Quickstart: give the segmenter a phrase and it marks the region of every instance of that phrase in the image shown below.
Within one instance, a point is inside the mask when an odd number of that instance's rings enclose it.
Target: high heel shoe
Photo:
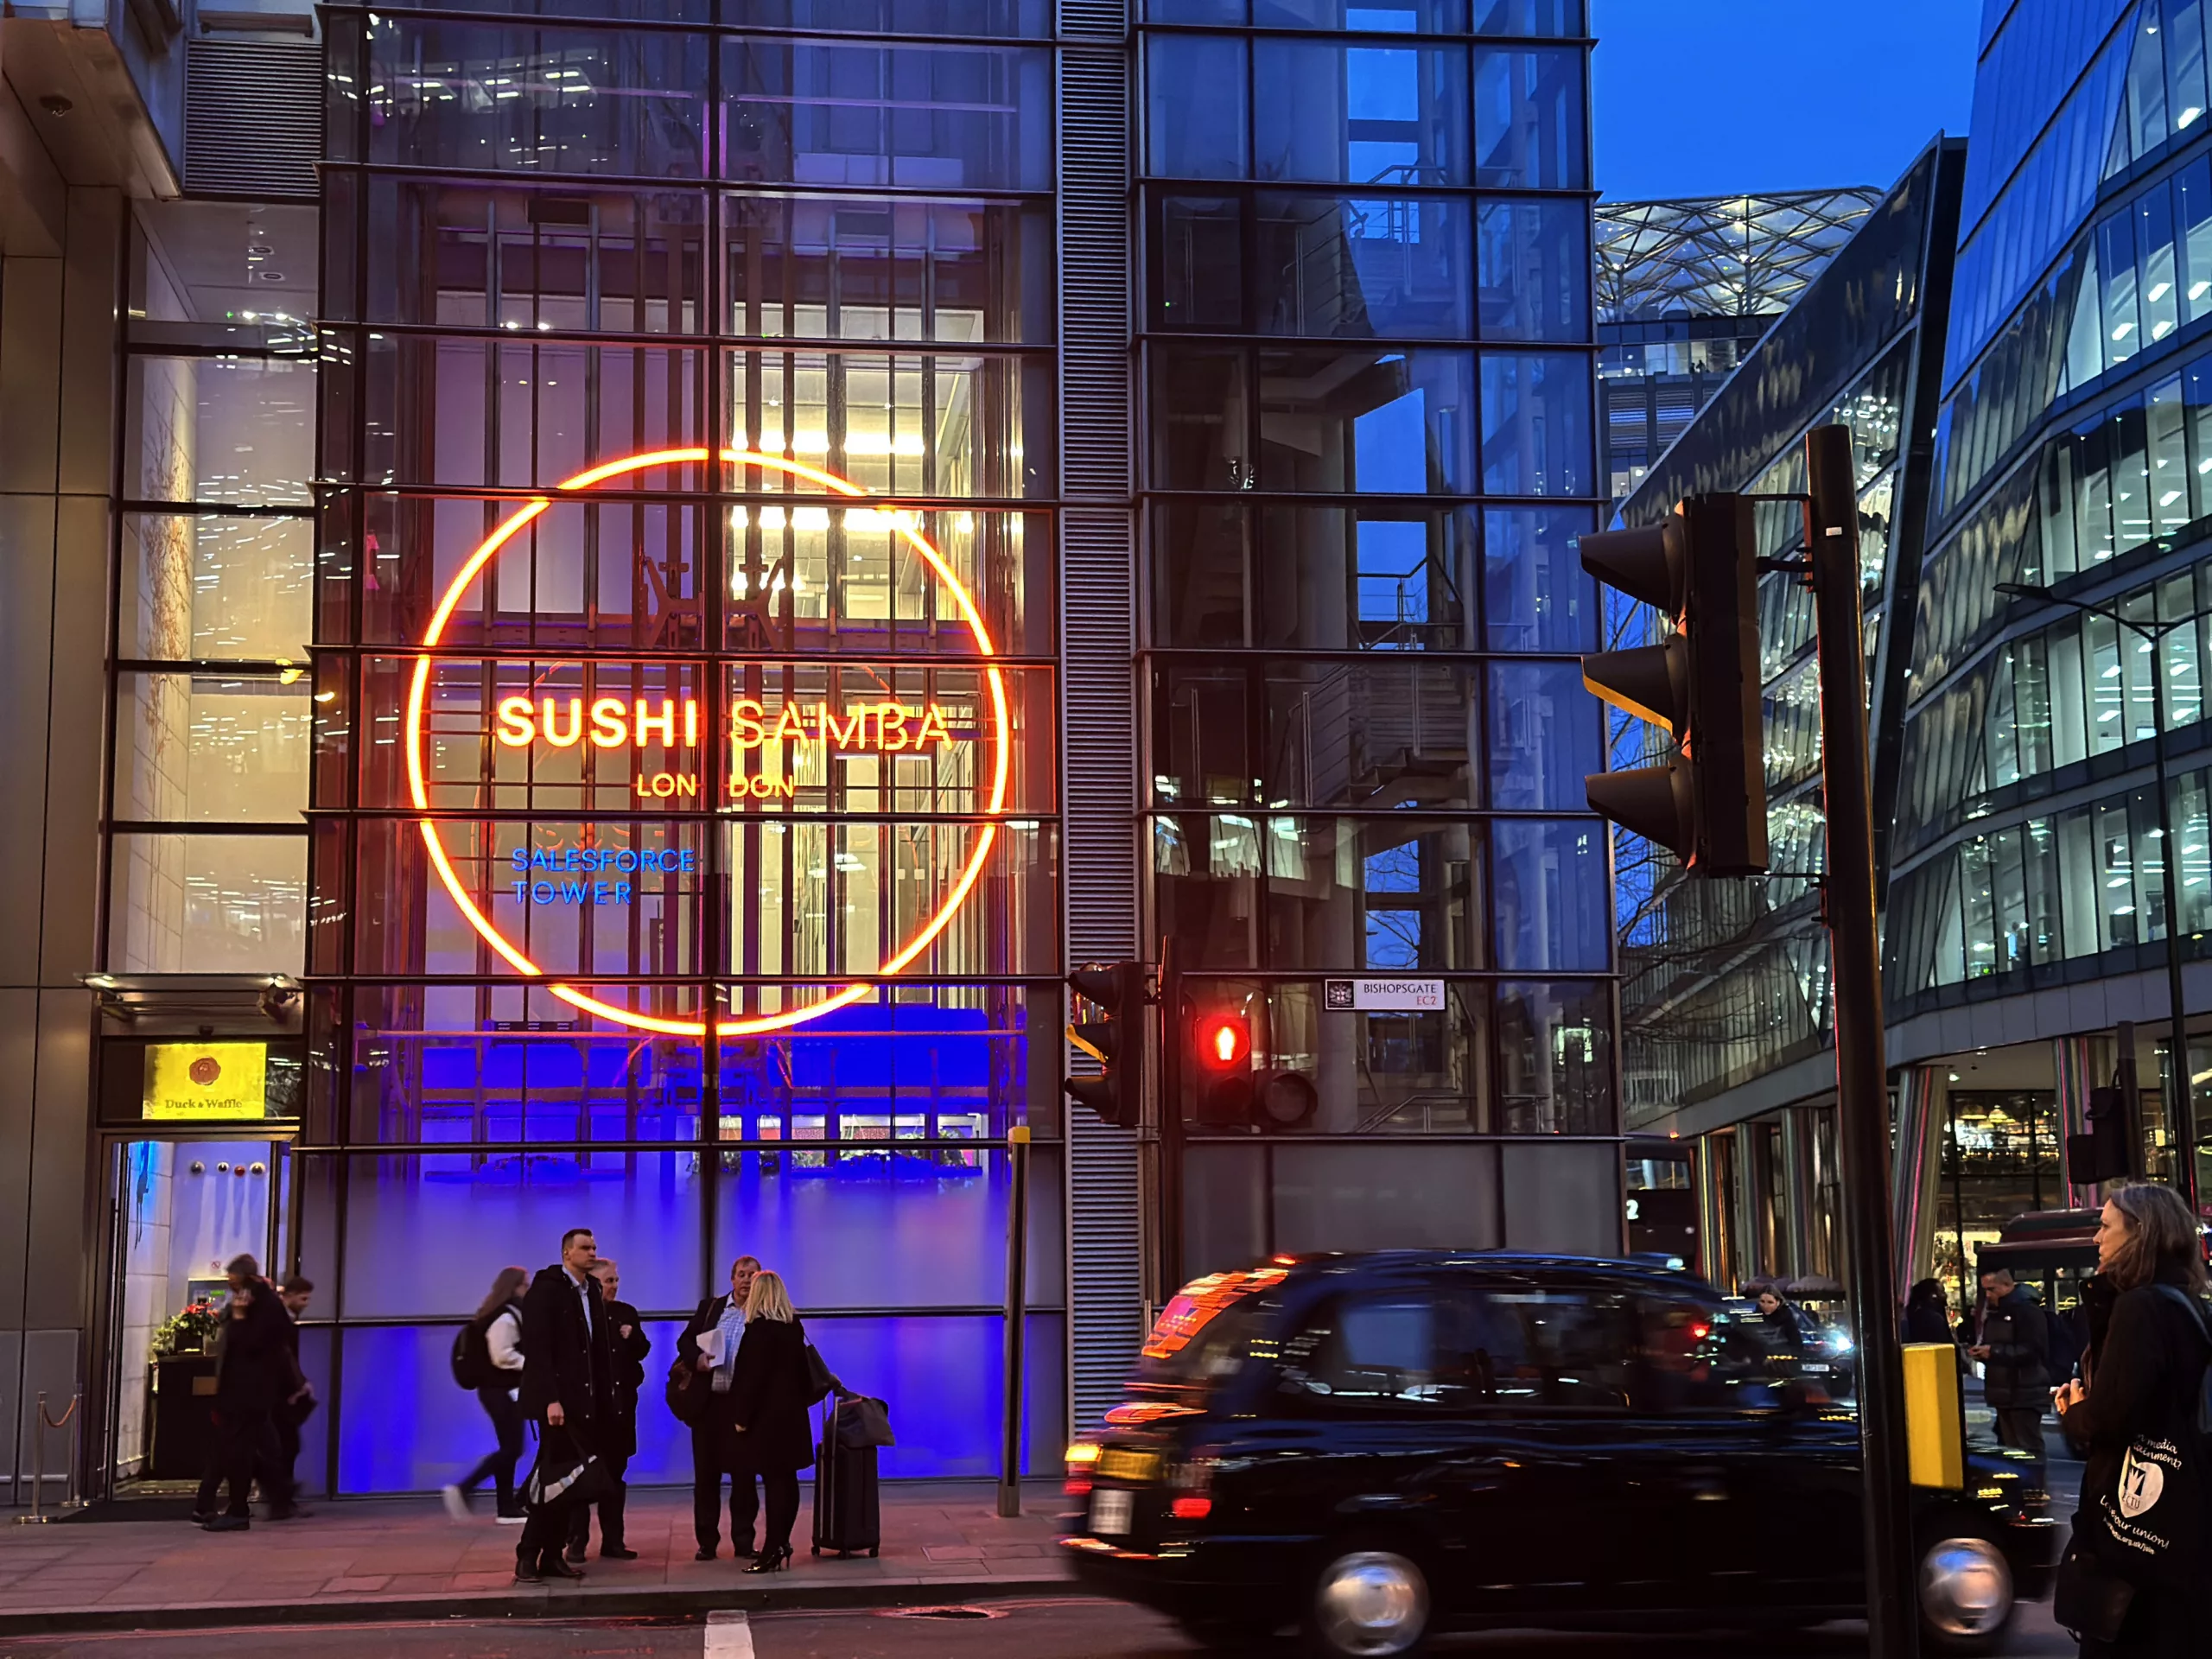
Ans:
[[[779,1548],[763,1549],[751,1564],[741,1570],[747,1573],[764,1573],[775,1572],[789,1566],[792,1558],[792,1549],[787,1545]]]

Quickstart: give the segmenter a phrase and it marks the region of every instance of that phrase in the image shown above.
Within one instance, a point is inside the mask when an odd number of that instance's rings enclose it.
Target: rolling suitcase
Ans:
[[[825,1402],[816,1458],[811,1551],[816,1556],[829,1549],[844,1556],[865,1549],[871,1557],[877,1556],[881,1541],[877,1446],[872,1444],[857,1446],[842,1443],[836,1401]]]

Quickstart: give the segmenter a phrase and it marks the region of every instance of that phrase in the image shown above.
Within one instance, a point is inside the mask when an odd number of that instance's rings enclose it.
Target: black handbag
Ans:
[[[665,1401],[671,1415],[685,1426],[695,1426],[702,1421],[710,1388],[709,1374],[697,1370],[690,1361],[679,1359],[671,1366],[665,1386]]]
[[[531,1508],[556,1505],[595,1504],[612,1496],[616,1489],[613,1478],[602,1459],[585,1450],[571,1434],[569,1443],[575,1449],[549,1467],[547,1442],[541,1438],[539,1454],[523,1488],[524,1499]]]
[[[2055,1580],[2053,1616],[2056,1622],[2081,1639],[2110,1643],[2117,1640],[2136,1592],[2136,1586],[2114,1573],[2079,1541],[2071,1543],[2057,1568]]]
[[[804,1344],[804,1361],[807,1376],[807,1391],[804,1404],[811,1407],[833,1393],[843,1396],[844,1391],[839,1381],[830,1370],[811,1341]]]

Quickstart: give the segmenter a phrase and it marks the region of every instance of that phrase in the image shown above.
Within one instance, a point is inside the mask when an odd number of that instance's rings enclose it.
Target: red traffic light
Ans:
[[[1248,1060],[1250,1052],[1250,1034],[1248,1022],[1242,1015],[1219,1014],[1205,1016],[1199,1021],[1198,1046],[1200,1060],[1211,1067],[1224,1069],[1238,1065]]]

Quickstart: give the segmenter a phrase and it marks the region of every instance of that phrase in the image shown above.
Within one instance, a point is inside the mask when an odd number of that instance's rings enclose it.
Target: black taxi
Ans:
[[[1297,1623],[1315,1652],[1354,1656],[1410,1653],[1433,1631],[1505,1626],[1639,1629],[1804,1625],[1863,1614],[1859,1455],[1848,1369],[1822,1348],[1794,1348],[1692,1277],[1636,1262],[1490,1253],[1386,1252],[1294,1257],[1193,1281],[1163,1311],[1103,1433],[1070,1448],[1068,1491],[1084,1504],[1062,1546],[1087,1586],[1169,1611],[1198,1640],[1230,1647]],[[2040,1469],[2023,1454],[1970,1455],[1964,1490],[1914,1493],[1923,1640],[1951,1652],[1993,1649],[2019,1599],[2042,1596],[2052,1569],[2053,1535]]]

